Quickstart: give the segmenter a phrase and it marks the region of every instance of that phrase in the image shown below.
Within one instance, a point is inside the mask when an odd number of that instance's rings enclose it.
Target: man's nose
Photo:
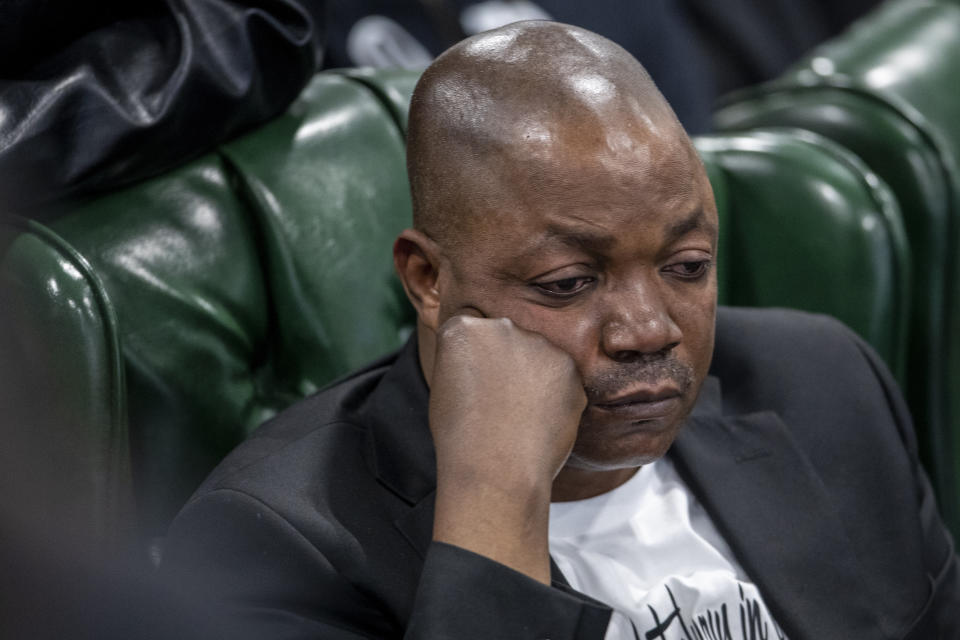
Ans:
[[[602,329],[602,347],[607,356],[614,360],[623,362],[658,353],[666,353],[680,343],[682,332],[669,313],[667,307],[657,295],[641,290],[636,290],[628,293],[620,292],[611,295],[609,311]]]

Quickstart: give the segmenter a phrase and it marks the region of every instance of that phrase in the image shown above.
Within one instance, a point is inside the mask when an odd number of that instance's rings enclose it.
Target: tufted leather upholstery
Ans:
[[[49,226],[7,220],[0,252],[0,282],[20,297],[8,332],[10,361],[31,376],[14,375],[9,388],[20,405],[28,406],[16,426],[82,442],[68,448],[73,503],[87,506],[100,531],[117,531],[126,519],[124,497],[133,493],[141,536],[162,536],[168,520],[218,459],[270,415],[334,378],[399,345],[412,328],[413,315],[392,272],[390,249],[393,238],[410,220],[402,137],[415,74],[354,71],[319,74],[287,112],[259,129],[165,175],[85,203]],[[909,260],[897,207],[887,188],[848,153],[812,134],[773,130],[697,139],[720,204],[724,232],[720,260],[722,299],[738,304],[791,306],[834,313],[868,338],[898,371],[901,367],[907,326],[901,311],[909,295]]]
[[[715,116],[719,128],[730,131],[767,126],[797,126],[829,137],[856,153],[893,189],[901,206],[914,260],[913,297],[905,390],[915,416],[925,460],[942,503],[943,516],[955,532],[960,533],[960,396],[954,392],[960,382],[960,174],[960,98],[955,86],[960,75],[960,2],[891,1],[854,26],[847,33],[815,50],[777,81],[730,95]]]

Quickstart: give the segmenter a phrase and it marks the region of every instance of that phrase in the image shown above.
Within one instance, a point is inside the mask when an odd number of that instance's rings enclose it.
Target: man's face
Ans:
[[[507,317],[521,327],[541,334],[573,357],[585,384],[588,402],[568,467],[594,471],[640,466],[664,455],[692,407],[709,366],[712,352],[716,301],[717,213],[707,178],[679,126],[630,135],[628,126],[609,134],[592,135],[579,129],[556,144],[560,130],[552,132],[546,145],[524,145],[485,165],[483,174],[466,189],[463,206],[471,206],[458,248],[449,249],[437,288],[441,293],[441,321],[470,305],[490,317]]]

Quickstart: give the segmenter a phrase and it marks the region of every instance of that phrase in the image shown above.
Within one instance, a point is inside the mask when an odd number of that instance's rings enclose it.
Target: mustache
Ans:
[[[694,371],[692,366],[671,356],[643,356],[638,359],[623,363],[594,375],[585,381],[584,387],[589,403],[599,402],[620,394],[639,383],[651,386],[659,386],[670,382],[684,394],[692,385],[694,380]]]

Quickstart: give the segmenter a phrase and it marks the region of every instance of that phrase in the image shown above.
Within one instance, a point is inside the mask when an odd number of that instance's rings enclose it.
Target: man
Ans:
[[[415,225],[394,243],[395,267],[418,314],[417,332],[404,349],[289,409],[229,456],[186,506],[171,530],[165,564],[172,577],[200,581],[220,611],[230,611],[264,637],[374,638],[959,638],[960,584],[956,558],[919,465],[908,417],[887,372],[863,343],[832,320],[789,312],[716,310],[717,216],[708,181],[685,132],[640,65],[618,46],[590,32],[557,23],[523,22],[475,36],[447,51],[424,73],[412,100],[407,146]]]

